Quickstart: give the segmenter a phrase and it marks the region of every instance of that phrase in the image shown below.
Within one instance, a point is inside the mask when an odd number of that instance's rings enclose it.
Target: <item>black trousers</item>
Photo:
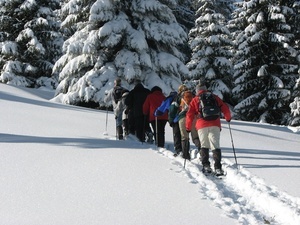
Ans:
[[[152,122],[151,120],[151,124],[153,131],[154,129],[154,134],[155,140],[157,147],[165,148],[165,128],[167,121],[168,120],[157,120]],[[157,121],[157,125],[156,122],[156,121]]]
[[[179,125],[178,123],[174,123],[172,127],[173,132],[173,136],[174,148],[175,152],[178,154],[183,151],[182,150],[181,135]]]

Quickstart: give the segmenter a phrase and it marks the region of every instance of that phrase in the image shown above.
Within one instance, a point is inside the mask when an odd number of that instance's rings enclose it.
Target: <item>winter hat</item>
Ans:
[[[158,91],[162,92],[162,89],[160,87],[156,86],[154,86],[151,90],[151,92]]]

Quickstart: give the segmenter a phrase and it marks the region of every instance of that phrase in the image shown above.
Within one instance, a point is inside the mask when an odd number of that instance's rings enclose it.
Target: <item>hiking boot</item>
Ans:
[[[172,155],[175,157],[182,155],[182,151],[178,151],[180,152],[176,152]]]
[[[118,126],[117,129],[117,137],[119,140],[123,140],[124,139],[123,134],[123,130],[122,126]]]
[[[208,174],[212,173],[212,170],[210,166],[203,166],[202,171],[203,173]]]
[[[150,132],[145,135],[147,135],[146,142],[149,143],[153,144],[154,142],[153,135],[154,137],[153,133]]]
[[[182,158],[189,160],[191,159],[189,151],[190,151],[190,145],[189,140],[182,140],[182,151],[183,155],[182,153]]]
[[[220,149],[214,149],[216,150],[212,150],[214,162],[214,168],[217,169],[221,169],[222,166],[221,163],[222,156],[221,151]]]
[[[200,148],[200,157],[202,165],[205,167],[205,166],[209,166],[210,168],[209,155],[209,149],[207,148]]]
[[[224,171],[221,169],[216,169],[215,172],[216,177],[217,176],[221,176],[224,175]]]

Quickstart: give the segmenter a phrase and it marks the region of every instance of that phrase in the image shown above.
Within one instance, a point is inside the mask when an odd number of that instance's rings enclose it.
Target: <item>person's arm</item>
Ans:
[[[111,91],[108,91],[107,95],[103,98],[105,99],[103,99],[106,104],[110,102],[112,99],[113,89],[109,90]]]
[[[217,96],[216,97],[217,101],[219,106],[220,106],[221,112],[222,112],[224,116],[226,121],[229,122],[231,121],[231,113],[228,105]]]
[[[186,129],[187,131],[191,131],[194,118],[198,111],[198,108],[199,102],[197,97],[195,97],[190,103],[189,108],[186,114]]]

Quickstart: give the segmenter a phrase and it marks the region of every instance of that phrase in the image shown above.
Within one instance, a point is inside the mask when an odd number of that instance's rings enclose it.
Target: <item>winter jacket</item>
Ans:
[[[150,92],[150,90],[145,88],[141,83],[140,83],[136,85],[133,90],[131,90],[125,100],[125,103],[128,108],[128,109],[132,110],[133,116],[134,118],[144,116],[143,111],[143,105],[145,100]]]
[[[128,95],[128,91],[123,91],[122,97],[121,98],[116,105],[116,107],[114,111],[115,116],[120,115],[121,112],[122,114],[122,119],[126,119],[128,116],[129,115],[125,114],[126,105],[125,104],[125,100]]]
[[[107,104],[109,104],[111,101],[112,103],[114,113],[117,107],[117,103],[114,101],[113,92],[114,92],[114,88],[112,88],[107,94],[104,98],[103,101]]]
[[[221,129],[221,122],[219,117],[218,119],[209,121],[205,120],[199,116],[200,112],[199,111],[199,95],[204,92],[207,92],[207,90],[201,90],[196,97],[194,97],[189,106],[189,110],[187,111],[186,118],[186,130],[191,130],[192,128],[192,124],[195,116],[197,116],[197,119],[195,127],[198,130],[205,127],[216,126],[220,127]],[[222,113],[223,113],[226,120],[226,121],[230,121],[231,119],[231,115],[230,110],[227,104],[222,101],[218,96],[214,95]]]
[[[157,90],[148,95],[143,105],[143,111],[144,115],[148,115],[149,117],[149,122],[154,121],[155,121],[155,117],[154,114],[156,110],[166,98],[162,92],[162,91]],[[166,112],[160,116],[157,117],[158,120],[168,120],[168,113]]]
[[[170,107],[169,114],[169,122],[170,124],[176,122],[185,117],[189,107],[189,105],[194,96],[192,92],[188,90],[183,92],[179,95],[177,97],[175,101],[173,101]]]

